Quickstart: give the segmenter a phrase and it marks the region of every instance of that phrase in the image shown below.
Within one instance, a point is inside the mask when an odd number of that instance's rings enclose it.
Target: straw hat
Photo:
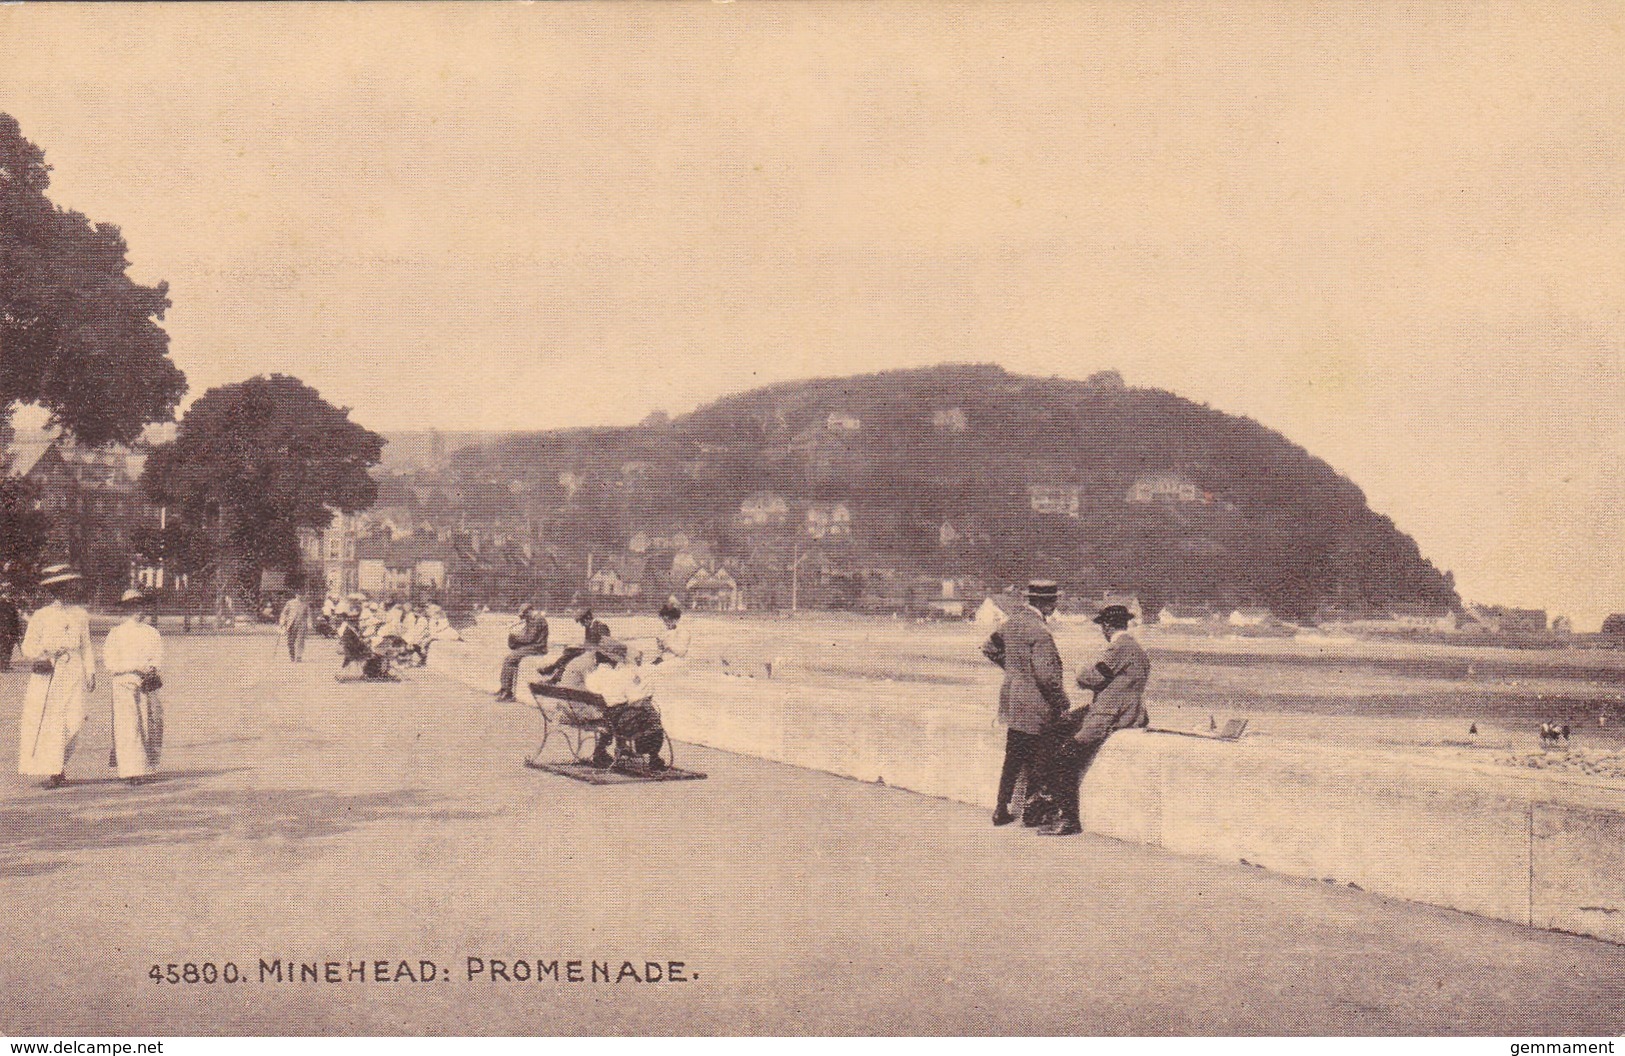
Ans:
[[[55,564],[42,569],[39,585],[43,587],[53,586],[81,580],[83,577],[68,564]]]

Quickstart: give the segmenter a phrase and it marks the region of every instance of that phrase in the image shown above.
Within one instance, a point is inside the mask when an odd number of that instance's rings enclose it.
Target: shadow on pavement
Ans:
[[[394,822],[440,822],[478,820],[494,813],[447,808],[445,798],[407,790],[350,795],[316,790],[224,789],[200,787],[198,780],[230,771],[177,771],[134,789],[112,778],[83,781],[0,807],[0,878],[40,875],[67,866],[75,853],[217,840],[299,842],[344,834],[372,824]]]

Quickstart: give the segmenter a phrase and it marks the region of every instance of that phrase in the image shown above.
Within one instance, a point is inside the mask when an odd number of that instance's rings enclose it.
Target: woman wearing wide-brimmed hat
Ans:
[[[158,629],[142,620],[141,609],[148,598],[138,590],[127,590],[119,602],[127,617],[109,631],[103,645],[103,660],[111,681],[113,762],[121,779],[137,784],[151,775],[158,767],[163,741],[163,711],[159,691],[162,684],[158,673],[163,661],[163,647]]]
[[[53,600],[32,616],[20,650],[33,672],[26,692],[20,727],[19,773],[46,778],[47,788],[64,783],[66,765],[85,720],[87,695],[95,686],[94,662],[86,610],[69,602],[78,595],[81,577],[67,565],[54,565],[44,569],[38,585],[52,594]]]

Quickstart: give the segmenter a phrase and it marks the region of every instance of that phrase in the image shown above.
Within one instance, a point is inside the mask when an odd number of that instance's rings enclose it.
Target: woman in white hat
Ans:
[[[141,609],[146,597],[138,590],[126,590],[119,603],[128,615],[108,632],[103,648],[103,661],[111,679],[113,762],[119,777],[133,784],[141,783],[156,770],[161,754],[163,735],[163,712],[158,690],[162,684],[158,674],[164,656],[159,630],[142,620]]]
[[[43,570],[39,585],[53,594],[53,600],[32,616],[21,649],[23,659],[31,665],[33,671],[26,692],[20,727],[19,773],[46,778],[46,787],[57,787],[65,781],[65,766],[85,719],[87,693],[94,689],[95,679],[88,616],[82,607],[69,603],[77,594],[81,577],[66,565],[53,565]]]

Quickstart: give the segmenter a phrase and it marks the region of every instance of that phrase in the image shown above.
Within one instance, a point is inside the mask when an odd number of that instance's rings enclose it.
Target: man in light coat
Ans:
[[[1057,606],[1059,591],[1057,584],[1048,580],[1032,580],[1026,590],[1027,604],[1014,612],[983,646],[982,653],[1005,670],[1000,693],[998,720],[1007,727],[1006,751],[1000,777],[993,825],[1004,825],[1014,820],[1012,797],[1019,774],[1027,770],[1030,801],[1033,797],[1034,787],[1051,768],[1047,750],[1055,721],[1070,709],[1061,659],[1047,621]]]
[[[139,611],[146,598],[138,589],[126,591],[119,602],[128,616],[108,631],[103,648],[103,662],[112,683],[112,764],[116,766],[119,777],[134,785],[148,779],[160,762],[163,739],[163,708],[155,682],[163,661],[163,646],[157,628],[143,621]]]
[[[312,623],[310,606],[302,594],[296,593],[289,597],[282,609],[279,618],[279,627],[285,639],[289,657],[292,662],[301,662],[307,637]]]

